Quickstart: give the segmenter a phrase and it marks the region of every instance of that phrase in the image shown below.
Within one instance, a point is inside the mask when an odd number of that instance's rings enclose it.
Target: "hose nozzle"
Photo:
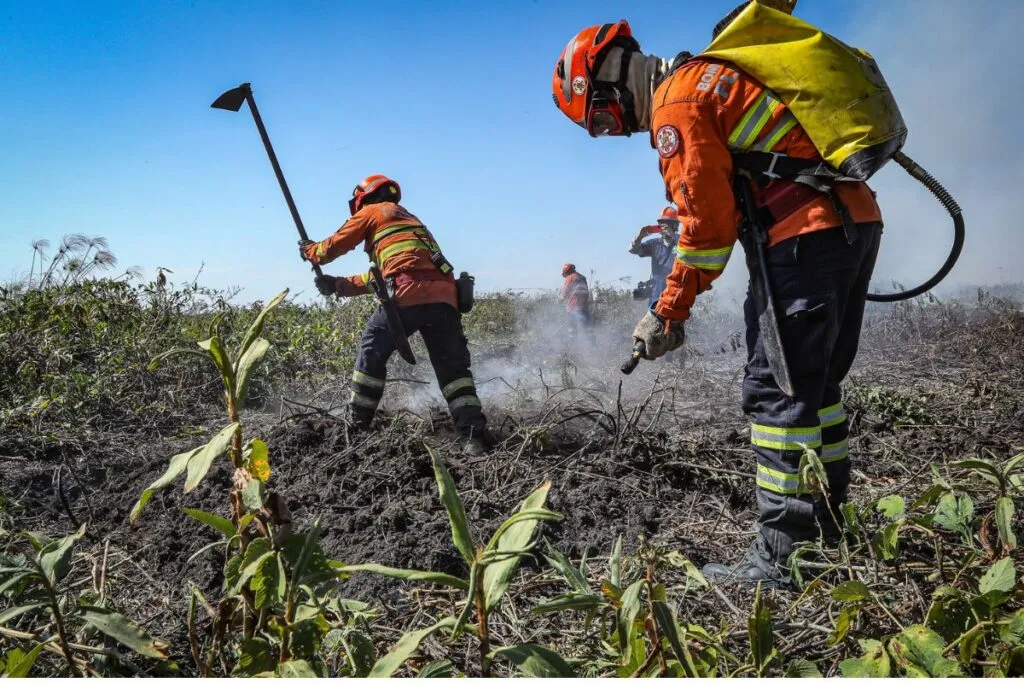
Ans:
[[[622,373],[628,375],[632,373],[638,365],[645,352],[645,345],[643,341],[637,340],[634,344],[630,358],[622,365],[620,369]]]

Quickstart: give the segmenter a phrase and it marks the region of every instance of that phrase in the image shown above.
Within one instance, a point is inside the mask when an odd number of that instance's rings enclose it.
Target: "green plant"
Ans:
[[[404,580],[425,581],[455,588],[464,594],[464,605],[457,617],[447,617],[428,627],[404,636],[388,655],[376,662],[370,672],[370,676],[390,676],[399,669],[427,635],[443,628],[450,628],[453,639],[464,633],[473,633],[477,639],[480,669],[484,676],[488,676],[495,658],[507,659],[529,675],[540,675],[541,671],[550,668],[562,675],[572,675],[571,669],[554,653],[541,646],[529,644],[492,649],[488,616],[500,602],[512,580],[522,557],[529,554],[534,546],[531,539],[540,520],[561,520],[561,515],[543,507],[551,482],[545,482],[524,500],[517,511],[502,523],[484,546],[475,544],[468,522],[466,512],[452,477],[437,452],[429,448],[440,498],[447,512],[454,544],[466,566],[468,580],[444,573],[388,567],[376,564],[351,565],[342,567],[342,573],[366,571]],[[477,621],[474,629],[466,628],[473,616]]]

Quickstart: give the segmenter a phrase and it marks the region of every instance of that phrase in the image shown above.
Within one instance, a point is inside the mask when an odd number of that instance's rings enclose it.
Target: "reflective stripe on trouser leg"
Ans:
[[[382,397],[385,384],[385,379],[374,377],[357,369],[353,373],[351,385],[350,402],[356,408],[363,411],[375,411]]]
[[[394,350],[394,344],[388,328],[386,314],[379,308],[368,320],[359,344],[359,349],[350,386],[350,405],[353,416],[369,421],[373,416],[383,395],[387,373],[387,362]]]
[[[824,465],[829,481],[830,498],[834,507],[845,500],[850,481],[851,464],[848,442],[849,424],[841,401],[819,410],[819,415],[822,431],[822,439],[823,443],[820,457]],[[826,399],[840,394],[838,387],[831,387],[826,392]]]
[[[800,482],[799,465],[805,449],[821,449],[821,427],[788,427],[758,424],[751,424],[751,441],[758,458],[756,481],[761,488],[783,495],[796,495],[805,494],[809,492]]]

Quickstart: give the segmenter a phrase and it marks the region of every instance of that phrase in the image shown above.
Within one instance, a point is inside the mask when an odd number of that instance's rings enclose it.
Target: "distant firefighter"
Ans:
[[[590,327],[591,323],[590,309],[591,297],[586,278],[576,270],[576,265],[567,262],[562,268],[561,274],[565,280],[558,296],[558,300],[565,303],[565,309],[569,315],[574,336],[579,331]]]
[[[631,244],[629,252],[643,258],[651,258],[651,286],[649,290],[649,304],[654,307],[666,285],[666,279],[671,274],[675,261],[679,222],[676,207],[668,206],[662,212],[655,225],[649,225],[641,228]],[[646,239],[649,237],[657,237],[657,239]]]

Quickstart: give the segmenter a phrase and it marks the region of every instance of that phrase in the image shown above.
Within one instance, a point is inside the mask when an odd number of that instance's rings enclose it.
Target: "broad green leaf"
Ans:
[[[651,601],[652,613],[663,637],[668,641],[679,663],[684,669],[687,677],[699,677],[699,673],[694,665],[691,657],[680,636],[679,629],[673,609],[666,603],[660,600]]]
[[[371,640],[361,632],[352,630],[343,637],[345,645],[346,655],[355,677],[366,677],[374,665],[376,658],[376,650]]]
[[[551,483],[546,481],[528,496],[520,505],[519,512],[511,517],[505,524],[505,529],[495,533],[496,544],[493,539],[488,545],[489,549],[505,552],[521,552],[526,550],[541,517],[532,517],[533,513],[557,514],[543,508]],[[486,611],[490,613],[500,601],[520,563],[520,556],[514,556],[488,565],[484,568],[483,583]]]
[[[321,520],[317,516],[309,532],[303,535],[293,535],[289,540],[290,544],[301,541],[302,545],[299,554],[292,565],[291,592],[293,597],[299,586],[306,582],[310,577],[319,574],[323,568],[330,571],[330,567],[320,567],[327,563],[319,549],[319,540],[321,532]]]
[[[551,521],[557,521],[563,519],[560,514],[544,508],[526,510],[520,509],[502,523],[490,539],[485,549],[486,551],[501,554],[509,552],[518,552],[505,550],[501,545],[501,541],[505,534],[526,522]]]
[[[997,498],[995,512],[995,517],[999,536],[1005,548],[1012,551],[1017,547],[1017,539],[1013,529],[1013,525],[1015,513],[1015,508],[1013,500],[1005,496]]]
[[[98,606],[80,605],[80,609],[84,621],[108,636],[146,657],[157,659],[167,659],[167,645],[155,640],[121,614]]]
[[[761,586],[759,582],[755,591],[755,596],[750,615],[748,617],[748,633],[753,663],[757,672],[762,673],[770,661],[774,645],[774,634],[770,611],[764,603],[761,593]]]
[[[197,509],[189,508],[182,508],[182,512],[203,524],[204,524],[217,531],[224,537],[229,539],[237,534],[234,524],[229,519]]]
[[[39,579],[39,574],[31,569],[27,568],[15,567],[13,572],[8,572],[13,574],[0,584],[0,595],[2,595],[16,586],[21,582],[29,577]]]
[[[642,607],[642,599],[641,594],[646,584],[646,580],[642,579],[630,585],[623,593],[617,616],[617,627],[620,632],[620,643],[631,643],[634,639],[634,633],[637,629],[637,619]]]
[[[899,555],[899,536],[900,522],[892,522],[874,533],[872,540],[872,545],[878,558],[882,560],[893,560]]]
[[[240,430],[241,426],[239,423],[231,423],[219,432],[190,459],[187,464],[187,476],[183,492],[188,493],[195,489],[202,481],[208,472],[214,460],[227,452],[233,438]]]
[[[1008,460],[1003,467],[1003,476],[1007,477],[1014,472],[1014,470],[1024,462],[1024,451]]]
[[[242,640],[240,647],[240,652],[238,660],[234,668],[231,672],[231,677],[252,677],[257,674],[275,670],[277,663],[277,657],[270,643],[265,639],[258,637]]]
[[[369,672],[368,677],[375,678],[387,678],[392,676],[418,649],[421,643],[431,634],[441,629],[452,626],[455,622],[454,618],[449,617],[441,620],[431,626],[403,635],[387,654],[378,660]]]
[[[995,563],[984,575],[979,582],[979,593],[983,595],[992,591],[1001,591],[1008,592],[1012,590],[1016,582],[1016,574],[1012,558],[1007,557]]]
[[[302,659],[294,659],[279,664],[277,668],[277,675],[282,678],[316,678],[317,674],[310,663]]]
[[[418,678],[454,678],[454,667],[451,661],[447,660],[437,660],[429,663],[422,668],[417,675]]]
[[[846,530],[848,532],[854,536],[859,536],[862,526],[857,507],[851,503],[843,503],[840,508]]]
[[[911,504],[911,509],[916,509],[926,505],[932,504],[948,491],[949,487],[942,484],[933,484],[920,496]]]
[[[927,675],[934,677],[946,677],[963,675],[957,661],[943,657],[944,641],[937,633],[921,625],[914,625],[907,628],[896,637],[889,641],[888,649],[895,662],[905,674],[912,676]]]
[[[428,446],[427,449],[431,456],[440,497],[448,515],[454,543],[467,565],[471,565],[475,560],[472,537],[469,527],[465,510],[452,477],[437,452]]]
[[[862,581],[852,580],[836,586],[831,592],[831,597],[838,602],[854,602],[864,600],[869,600],[873,597],[870,590]]]
[[[786,670],[785,677],[790,678],[800,678],[804,677],[813,678],[821,678],[822,674],[815,663],[804,659],[797,658],[789,661]]]
[[[72,549],[75,543],[82,538],[85,532],[85,524],[76,533],[52,542],[43,548],[39,553],[37,561],[44,575],[51,586],[55,586],[59,581],[65,577],[70,569]]]
[[[413,581],[427,581],[456,588],[467,592],[470,584],[465,580],[445,573],[388,567],[383,565],[371,563],[358,565],[347,565],[338,570],[342,573],[355,572],[370,572],[380,574],[392,578]]]
[[[4,624],[13,619],[23,614],[39,609],[48,607],[49,603],[44,601],[18,605],[0,613],[0,625]]]
[[[325,633],[329,631],[330,627],[323,615],[315,612],[312,617],[302,619],[291,626],[292,635],[291,644],[292,656],[298,659],[310,659],[315,657]]]
[[[238,361],[236,373],[236,399],[239,410],[244,407],[247,395],[250,376],[260,365],[270,348],[270,342],[261,337],[256,339]]]
[[[964,635],[958,647],[957,659],[963,666],[969,666],[971,662],[975,657],[979,646],[984,639],[986,634],[984,630],[981,629],[964,634]]]
[[[559,575],[568,582],[575,592],[592,592],[587,580],[573,564],[545,538],[542,554],[550,566],[557,571]]]
[[[621,579],[622,563],[621,559],[622,551],[622,535],[620,534],[617,538],[611,555],[609,561],[609,581],[616,590],[621,590]]]
[[[238,349],[238,356],[242,357],[253,343],[261,334],[265,320],[270,311],[283,302],[289,291],[285,289],[270,300],[256,317],[250,326]]]
[[[895,495],[891,495],[881,498],[876,505],[876,509],[886,517],[891,520],[898,520],[903,518],[905,513],[905,501],[901,496]]]
[[[244,507],[248,510],[253,511],[257,511],[261,509],[265,503],[266,499],[264,483],[256,479],[252,479],[243,490],[241,498]]]
[[[826,640],[826,645],[832,647],[844,641],[852,626],[854,618],[859,614],[860,608],[855,605],[847,605],[841,609],[836,621],[836,625],[833,631]]]
[[[9,678],[27,678],[30,671],[36,660],[43,650],[46,644],[46,642],[36,644],[31,650],[27,651],[17,648],[12,649],[7,655],[7,660],[4,672],[4,677]]]
[[[220,337],[215,335],[205,340],[197,342],[198,346],[208,353],[221,374],[227,396],[235,396],[235,375],[233,365]]]
[[[262,440],[257,438],[249,441],[243,448],[243,461],[247,470],[253,477],[262,482],[268,482],[271,473],[271,469],[269,461],[269,449],[266,443]]]
[[[1000,470],[992,463],[986,460],[978,459],[967,459],[954,463],[955,466],[973,471],[987,480],[998,485],[1002,478]]]
[[[237,595],[248,585],[261,569],[262,565],[273,560],[277,554],[271,550],[263,553],[248,563],[243,560],[243,566],[240,571],[238,579],[234,587],[229,593],[229,595]],[[246,555],[250,554],[247,551]]]
[[[890,658],[883,644],[876,640],[861,640],[860,644],[865,653],[862,657],[847,659],[840,663],[840,670],[844,678],[888,678],[891,670],[891,663]]]
[[[280,553],[274,552],[274,559],[263,562],[253,577],[251,584],[255,595],[255,608],[259,610],[282,604],[285,598],[287,583],[284,565]]]
[[[674,566],[682,569],[686,572],[687,578],[687,587],[697,586],[703,588],[708,588],[710,585],[698,567],[691,561],[681,553],[676,550],[667,554],[665,558],[668,562]]]
[[[966,595],[954,587],[946,585],[942,585],[937,587],[932,596],[932,602],[927,613],[925,624],[941,635],[947,642],[951,642],[975,625],[976,619]]]
[[[155,492],[169,485],[185,471],[190,459],[201,451],[203,447],[199,447],[190,451],[177,454],[171,458],[166,472],[143,491],[138,502],[134,506],[129,515],[130,521],[135,522],[150,499]]]
[[[491,652],[488,656],[492,659],[502,658],[509,661],[528,677],[537,678],[545,677],[568,678],[574,678],[575,674],[572,669],[561,656],[551,650],[539,645],[529,643],[499,648]]]
[[[570,593],[553,599],[531,608],[531,614],[535,616],[566,610],[587,611],[606,605],[605,599],[601,596],[593,593]]]
[[[173,355],[193,355],[203,358],[204,360],[209,358],[208,354],[189,348],[178,348],[160,353],[151,360],[147,368],[151,372],[157,369],[160,364],[167,358]]]
[[[935,523],[948,530],[968,533],[970,523],[974,515],[974,509],[973,502],[969,496],[957,496],[952,493],[947,493],[939,500],[934,517]]]

